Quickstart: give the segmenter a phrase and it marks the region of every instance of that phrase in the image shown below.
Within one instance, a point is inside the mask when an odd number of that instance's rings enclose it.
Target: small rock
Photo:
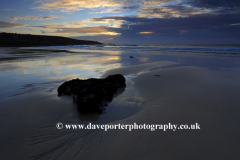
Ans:
[[[130,56],[130,58],[135,58],[132,56]]]

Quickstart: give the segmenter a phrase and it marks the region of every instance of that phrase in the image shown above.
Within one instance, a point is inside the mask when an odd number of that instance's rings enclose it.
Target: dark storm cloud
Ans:
[[[240,1],[238,0],[186,0],[186,2],[196,7],[201,7],[214,9],[219,8],[239,8],[240,6]]]
[[[109,31],[114,32],[121,33],[121,36],[118,37],[119,41],[117,42],[121,42],[121,39],[129,39],[129,41],[134,38],[136,39],[140,39],[144,40],[144,38],[150,43],[149,39],[157,43],[159,39],[165,42],[164,36],[170,39],[169,41],[174,40],[179,41],[183,43],[182,39],[190,41],[185,43],[190,43],[195,41],[199,41],[203,42],[208,40],[215,39],[220,43],[222,43],[227,40],[226,44],[227,43],[239,43],[240,31],[240,27],[239,23],[240,15],[238,14],[217,15],[207,14],[202,15],[197,15],[189,17],[185,17],[177,18],[178,17],[170,18],[155,18],[133,17],[108,17],[96,18],[95,20],[113,19],[118,20],[124,21],[120,28],[105,28]],[[153,34],[147,35],[137,34],[140,32],[153,32]]]
[[[129,28],[133,28],[138,29],[138,28],[150,30],[155,32],[163,30],[182,29],[198,30],[200,29],[204,30],[205,29],[214,29],[217,27],[226,27],[224,28],[231,26],[231,24],[235,24],[240,23],[240,14],[201,14],[197,15],[193,15],[188,17],[182,17],[162,18],[158,18],[136,17],[124,17],[118,16],[106,17],[94,18],[95,21],[103,21],[107,19],[121,20],[123,21],[122,28],[120,29],[126,30]],[[139,30],[134,30],[134,32],[139,32]]]
[[[192,7],[191,7],[184,5],[181,4],[177,5],[163,6],[156,8],[158,7],[146,9],[140,10],[138,15],[141,17],[152,17],[150,16],[161,18],[181,17],[187,17],[192,16],[198,14],[205,14],[210,12],[209,10]],[[220,14],[222,13],[217,13]]]

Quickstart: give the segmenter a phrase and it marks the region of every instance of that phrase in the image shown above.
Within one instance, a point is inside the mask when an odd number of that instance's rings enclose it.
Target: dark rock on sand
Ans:
[[[132,56],[130,56],[130,58],[135,58]]]
[[[73,96],[77,95],[77,99],[78,111],[83,114],[93,113],[98,112],[96,113],[100,113],[104,110],[108,103],[112,101],[114,94],[116,94],[119,89],[124,88],[126,87],[124,75],[123,77],[120,73],[115,75],[110,75],[106,78],[105,79],[101,79],[91,78],[86,80],[76,79],[64,82],[58,89],[58,96],[67,95],[73,95]]]

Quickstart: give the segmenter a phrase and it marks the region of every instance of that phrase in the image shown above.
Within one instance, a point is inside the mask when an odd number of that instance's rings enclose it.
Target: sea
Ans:
[[[213,54],[228,55],[234,55],[238,56],[240,53],[240,44],[229,45],[225,44],[213,45],[199,45],[193,44],[189,45],[163,44],[157,44],[137,45],[131,45],[125,44],[121,45],[113,44],[105,44],[101,45],[84,45],[64,46],[59,46],[49,47],[47,48],[70,49],[93,50],[112,51],[117,51],[138,52],[155,52],[171,54],[171,53],[188,54],[200,54],[209,55]]]

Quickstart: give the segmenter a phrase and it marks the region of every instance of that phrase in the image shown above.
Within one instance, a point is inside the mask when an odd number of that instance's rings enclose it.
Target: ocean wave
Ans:
[[[51,46],[47,48],[69,49],[88,50],[90,50],[119,51],[144,52],[152,52],[177,53],[186,53],[191,54],[189,53],[196,54],[229,54],[240,55],[240,45],[130,45],[124,44],[126,45],[108,44],[102,44],[100,45],[82,45],[62,46]]]

